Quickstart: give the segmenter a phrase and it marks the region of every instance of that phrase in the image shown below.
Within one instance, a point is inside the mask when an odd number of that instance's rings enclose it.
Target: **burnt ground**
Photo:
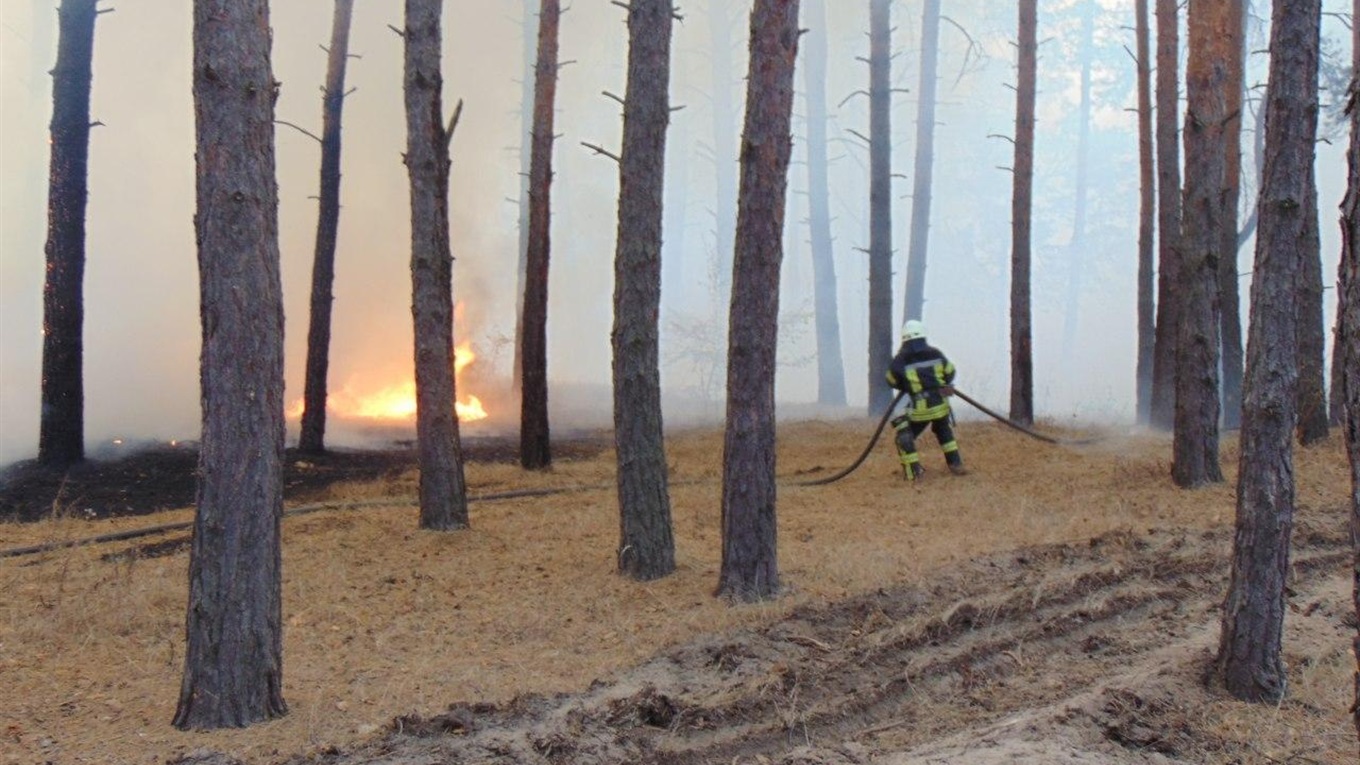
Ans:
[[[91,451],[96,456],[65,471],[45,468],[33,460],[14,463],[0,470],[0,521],[33,522],[56,515],[74,516],[94,520],[115,517],[144,515],[194,505],[198,453],[196,442],[148,442],[135,445],[102,444]],[[395,442],[389,449],[333,450],[321,456],[299,454],[293,449],[287,450],[284,468],[284,495],[287,505],[320,501],[333,484],[391,479],[417,467],[417,455],[410,442]],[[518,460],[518,439],[488,436],[463,439],[465,461],[514,463]],[[583,436],[554,442],[554,455],[560,458],[582,458],[596,455],[609,445],[604,439]]]
[[[350,749],[333,748],[286,760],[289,765],[424,765],[428,763],[596,763],[842,765],[865,763],[1327,763],[1353,761],[1354,737],[1343,730],[1329,743],[1296,740],[1286,752],[1263,730],[1236,731],[1213,720],[1214,709],[1235,705],[1205,685],[1218,625],[1218,605],[1225,588],[1230,532],[1151,529],[1107,534],[1084,543],[1035,547],[980,559],[945,570],[927,586],[897,587],[835,603],[808,606],[769,626],[713,635],[668,651],[576,694],[519,697],[505,704],[457,703],[438,716],[399,716],[385,733]],[[1289,641],[1332,640],[1345,644],[1348,585],[1341,573],[1349,554],[1342,526],[1300,529],[1296,540]],[[1328,712],[1286,700],[1284,713],[1321,720]],[[235,763],[217,753],[199,752],[178,763]],[[1315,657],[1289,656],[1306,667]]]

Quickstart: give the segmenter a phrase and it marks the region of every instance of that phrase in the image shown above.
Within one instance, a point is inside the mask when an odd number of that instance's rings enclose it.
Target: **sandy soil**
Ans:
[[[636,584],[612,574],[617,519],[612,490],[613,452],[561,461],[551,474],[527,475],[506,464],[473,463],[468,478],[479,493],[524,488],[587,488],[549,497],[474,504],[472,531],[449,535],[415,532],[411,473],[330,488],[329,501],[364,504],[285,521],[285,690],[292,712],[281,720],[240,731],[182,734],[169,726],[180,672],[186,555],[173,540],[78,548],[0,562],[0,675],[0,762],[281,763],[781,763],[1348,763],[1356,761],[1357,743],[1346,710],[1354,661],[1345,503],[1348,475],[1339,438],[1298,454],[1299,502],[1286,641],[1291,697],[1277,708],[1240,704],[1207,686],[1231,544],[1232,484],[1195,492],[1176,491],[1165,476],[1169,443],[1162,437],[1112,433],[1099,445],[1073,450],[1038,444],[997,426],[965,422],[959,436],[973,474],[955,479],[927,451],[928,479],[913,487],[899,481],[891,448],[883,443],[862,470],[832,487],[780,490],[780,556],[787,594],[776,603],[736,608],[711,597],[718,567],[718,431],[678,433],[668,445],[680,571],[660,583]],[[780,428],[779,471],[791,481],[837,469],[859,452],[870,422],[797,422]],[[189,517],[184,510],[147,517],[0,524],[3,548]],[[1228,441],[1223,461],[1232,481],[1237,455]]]

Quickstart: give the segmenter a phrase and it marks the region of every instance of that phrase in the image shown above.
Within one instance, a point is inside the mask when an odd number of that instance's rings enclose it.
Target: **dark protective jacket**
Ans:
[[[907,415],[912,422],[927,422],[947,417],[950,413],[950,404],[940,389],[947,385],[951,385],[955,376],[955,367],[941,351],[929,345],[924,338],[916,338],[903,343],[886,373],[887,383],[896,389],[906,391],[911,400],[907,407]]]

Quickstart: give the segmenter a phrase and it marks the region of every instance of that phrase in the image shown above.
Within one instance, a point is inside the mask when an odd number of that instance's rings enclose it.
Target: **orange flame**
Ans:
[[[415,381],[407,381],[384,387],[375,392],[360,392],[347,385],[339,391],[330,394],[327,399],[327,410],[337,416],[345,418],[403,422],[414,420],[417,412]],[[460,421],[469,422],[484,419],[489,416],[480,399],[469,394],[464,400],[454,402],[455,411]],[[455,347],[455,380],[463,369],[475,361],[476,355],[468,340]],[[288,419],[300,419],[305,407],[304,399],[298,398],[284,413]]]

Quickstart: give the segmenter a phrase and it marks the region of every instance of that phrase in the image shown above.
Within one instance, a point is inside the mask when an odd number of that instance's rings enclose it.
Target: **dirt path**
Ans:
[[[942,571],[930,587],[893,589],[829,605],[807,607],[768,627],[720,634],[673,650],[575,695],[519,698],[505,705],[456,705],[435,718],[399,718],[389,734],[357,748],[290,760],[295,763],[415,765],[436,762],[499,763],[770,763],[816,765],[850,763],[1017,762],[1128,763],[1173,762],[1350,762],[1356,745],[1344,727],[1323,740],[1293,741],[1286,760],[1269,731],[1251,730],[1238,737],[1213,711],[1235,706],[1204,688],[1200,680],[1213,650],[1231,540],[1228,533],[1151,530],[1147,534],[1111,533],[1081,545],[1044,546],[987,558]],[[1344,529],[1300,527],[1295,537],[1290,645],[1345,646],[1348,549]],[[1305,705],[1289,714],[1329,715]]]

